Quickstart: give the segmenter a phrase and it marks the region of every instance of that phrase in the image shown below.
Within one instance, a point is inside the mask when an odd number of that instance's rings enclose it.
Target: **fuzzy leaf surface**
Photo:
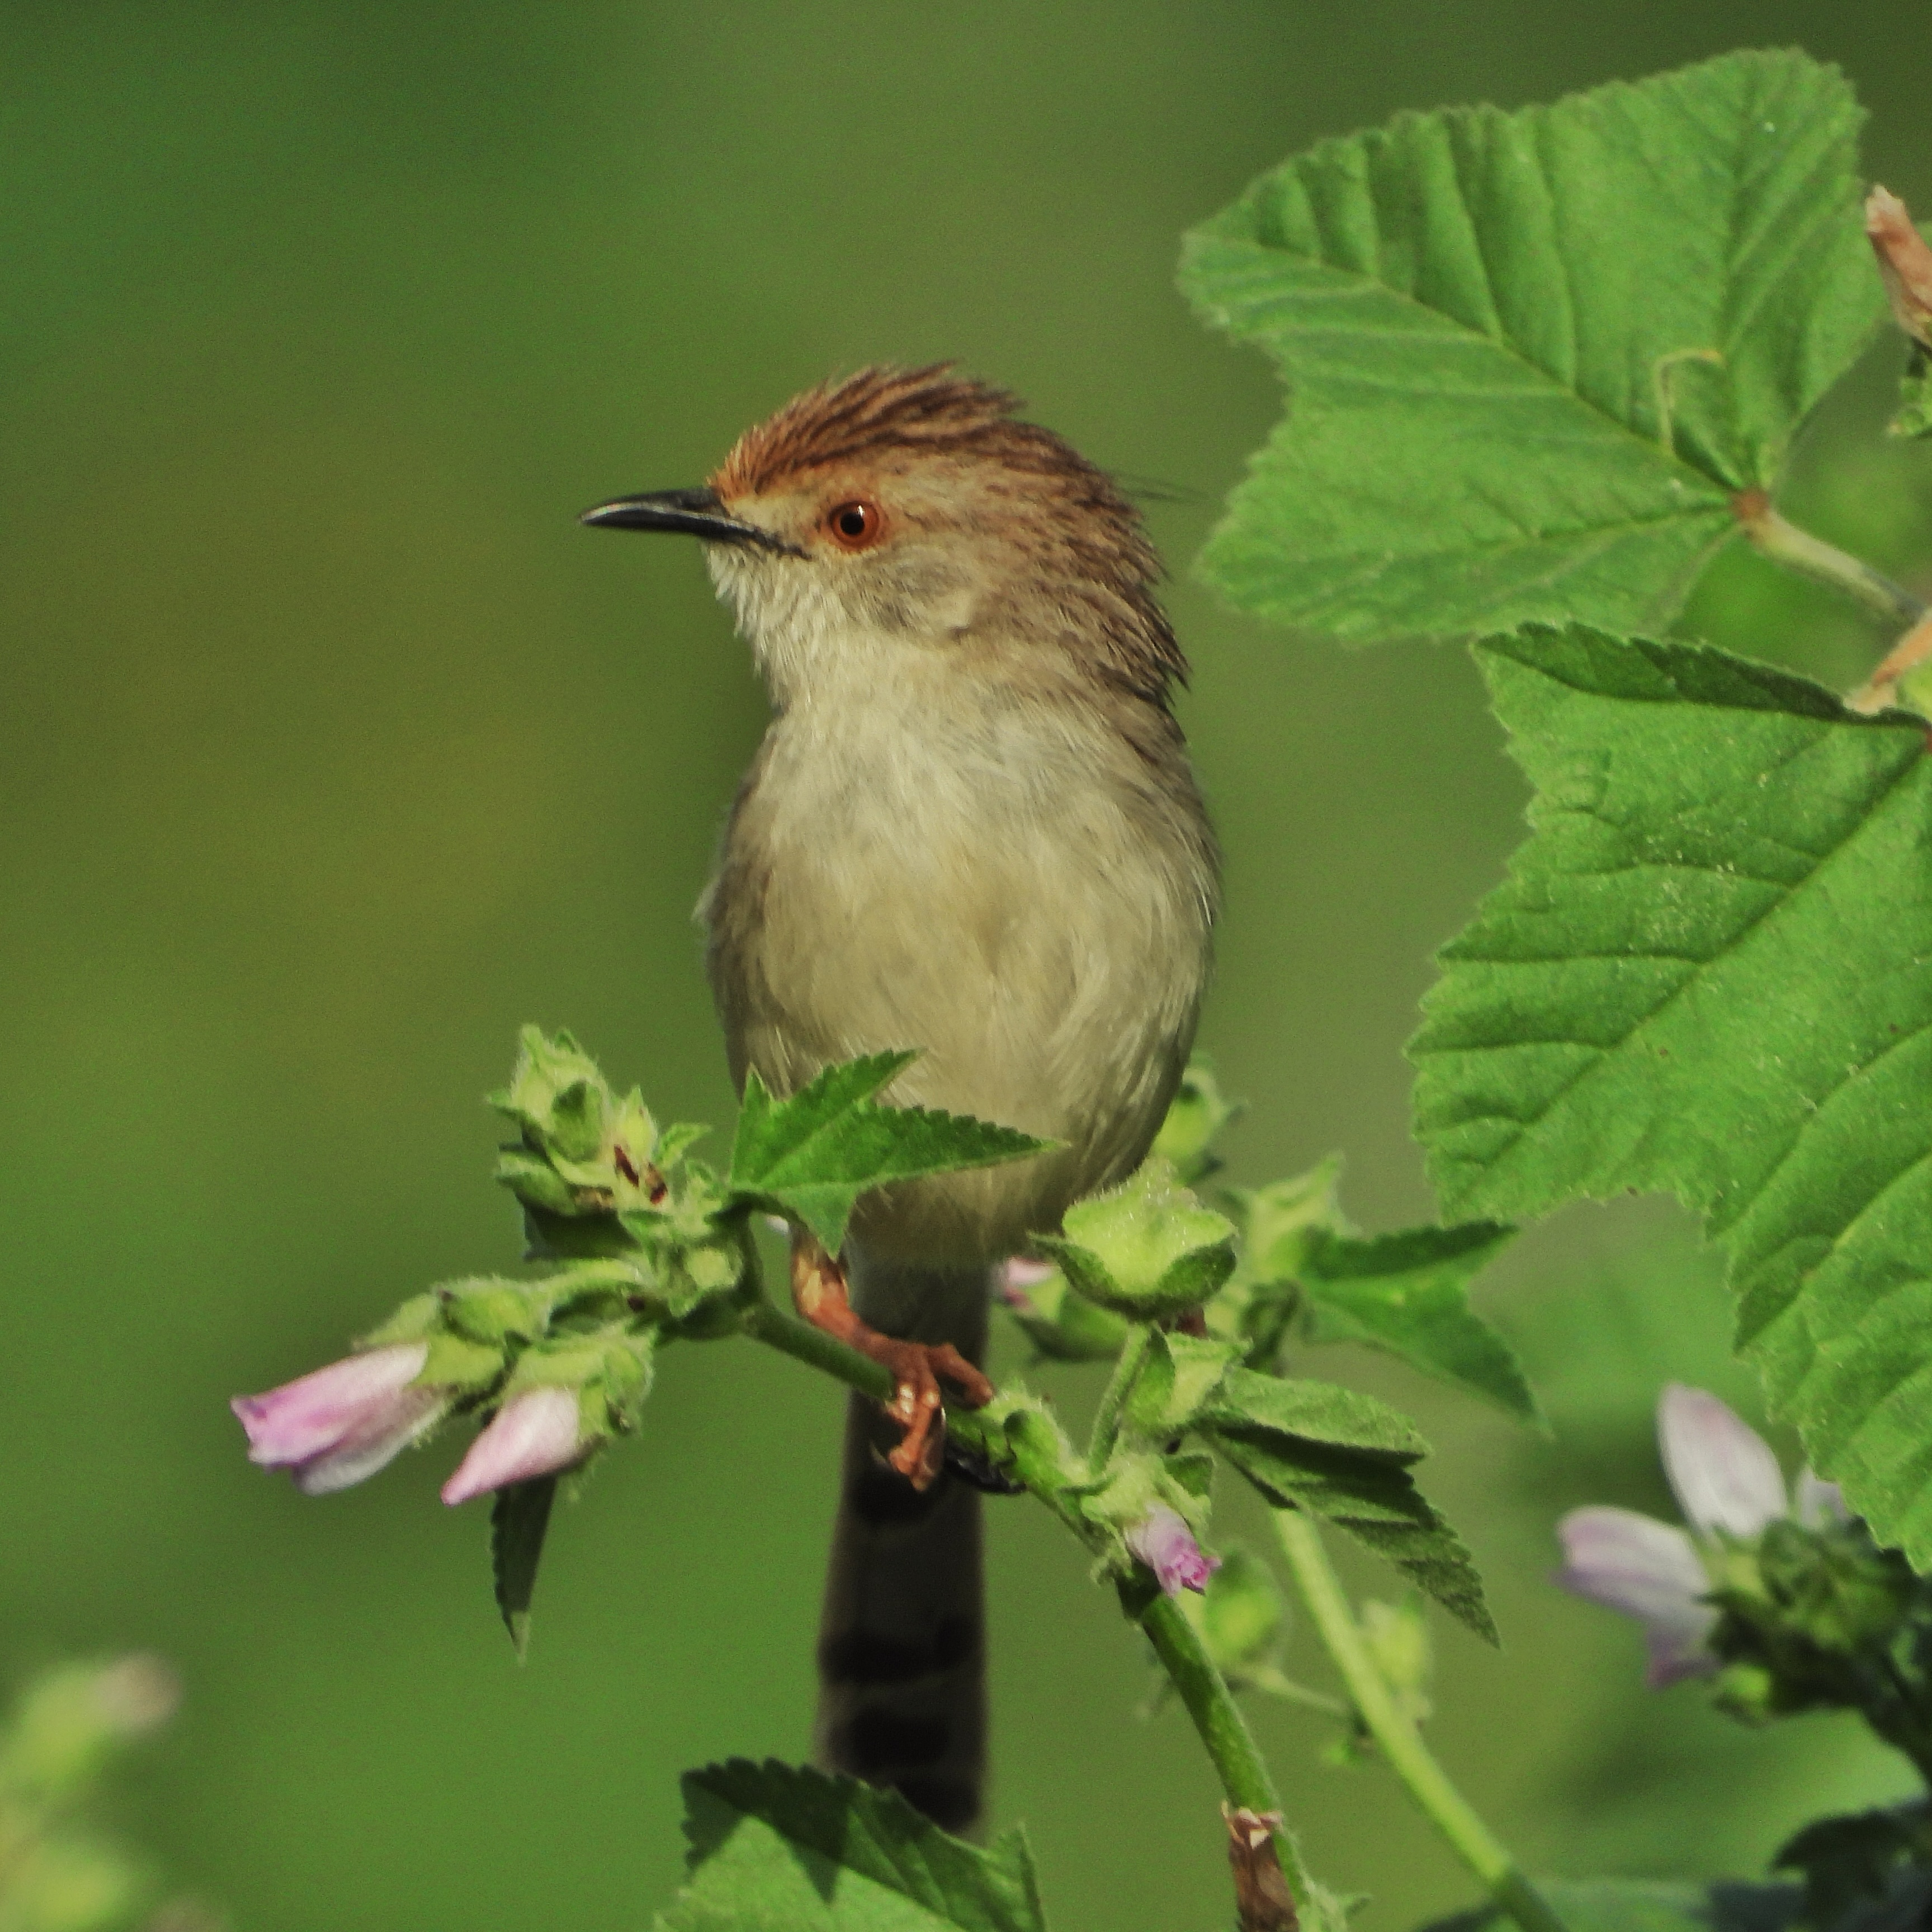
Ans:
[[[1043,1151],[1053,1144],[1002,1126],[926,1108],[884,1106],[873,1097],[917,1058],[913,1052],[888,1052],[830,1067],[790,1098],[775,1100],[754,1070],[748,1072],[727,1185],[736,1197],[802,1220],[833,1254],[839,1250],[853,1206],[862,1193],[890,1181],[1002,1162]]]
[[[1522,1421],[1540,1424],[1541,1414],[1519,1360],[1506,1340],[1468,1306],[1468,1285],[1511,1238],[1514,1230],[1493,1222],[1477,1222],[1449,1228],[1420,1228],[1370,1239],[1352,1239],[1322,1230],[1312,1234],[1299,1280],[1315,1317],[1315,1340],[1352,1341],[1392,1354],[1418,1370],[1487,1400]]]
[[[1347,639],[1460,633],[1573,615],[1615,627],[1658,626],[1676,610],[1711,550],[1732,533],[1732,495],[1773,483],[1796,424],[1855,357],[1883,307],[1859,216],[1858,106],[1841,74],[1796,52],[1739,52],[1633,85],[1619,83],[1510,114],[1486,106],[1401,116],[1383,129],[1326,142],[1258,179],[1238,202],[1187,238],[1180,280],[1203,320],[1272,356],[1290,392],[1288,413],[1234,492],[1198,567],[1240,607]]]
[[[1017,1827],[983,1850],[946,1835],[896,1794],[802,1768],[735,1760],[687,1774],[683,1780],[688,1846],[688,1881],[670,1910],[656,1921],[663,1932],[1045,1932],[1030,1852]]]
[[[1436,1187],[1450,1211],[1523,1220],[1577,1198],[1668,1191],[1699,1214],[1726,1251],[1738,1304],[1738,1345],[1760,1368],[1772,1408],[1797,1423],[1814,1468],[1838,1480],[1882,1543],[1900,1544],[1918,1568],[1932,1562],[1932,1453],[1922,1420],[1932,1400],[1932,772],[1924,722],[1898,713],[1860,718],[1806,681],[1703,647],[1616,638],[1581,626],[1529,631],[1478,647],[1496,709],[1533,787],[1530,837],[1472,926],[1445,949],[1415,1043],[1417,1120]]]

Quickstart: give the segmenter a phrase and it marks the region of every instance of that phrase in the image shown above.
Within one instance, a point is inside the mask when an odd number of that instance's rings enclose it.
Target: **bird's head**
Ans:
[[[703,541],[711,570],[781,707],[820,689],[895,676],[908,666],[907,654],[1040,682],[1096,678],[1159,704],[1186,667],[1152,590],[1160,567],[1134,508],[1109,478],[1049,430],[1016,419],[1017,398],[938,364],[910,370],[878,367],[804,392],[743,436],[704,487],[628,496],[585,512],[583,521],[601,527],[686,532]]]

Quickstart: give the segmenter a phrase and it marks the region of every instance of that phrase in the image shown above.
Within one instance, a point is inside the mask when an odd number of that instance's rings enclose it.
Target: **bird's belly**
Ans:
[[[800,813],[739,812],[711,905],[712,968],[737,1072],[752,1065],[776,1091],[793,1091],[826,1064],[868,1052],[912,1047],[921,1054],[886,1097],[991,1120],[1064,1143],[1063,1149],[1029,1161],[896,1185],[861,1204],[854,1230],[873,1252],[931,1262],[991,1260],[1015,1250],[1030,1231],[1053,1227],[1070,1201],[1130,1172],[1158,1126],[1190,1046],[1205,968],[1208,918],[1184,839],[1150,839],[1103,784],[1065,788],[1052,796],[986,795],[931,773],[881,810],[876,793],[852,812],[829,811],[822,796]],[[756,917],[736,916],[750,897],[741,887],[756,878]],[[720,908],[728,888],[739,906]]]

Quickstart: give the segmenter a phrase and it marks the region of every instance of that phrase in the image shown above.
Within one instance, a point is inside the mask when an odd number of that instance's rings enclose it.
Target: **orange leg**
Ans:
[[[850,1307],[844,1270],[807,1230],[794,1230],[790,1255],[791,1283],[795,1306],[803,1318],[890,1370],[896,1381],[895,1396],[884,1406],[886,1413],[904,1427],[904,1436],[887,1460],[920,1491],[929,1486],[942,1468],[945,1433],[940,1379],[957,1388],[965,1406],[977,1408],[991,1400],[994,1392],[987,1378],[950,1343],[934,1345],[892,1339],[867,1326]]]

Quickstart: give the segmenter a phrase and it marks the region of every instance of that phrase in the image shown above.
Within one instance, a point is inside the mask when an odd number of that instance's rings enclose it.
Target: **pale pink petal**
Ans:
[[[1183,1588],[1204,1592],[1211,1574],[1220,1567],[1220,1558],[1201,1550],[1185,1520],[1171,1508],[1156,1503],[1142,1520],[1127,1530],[1124,1539],[1130,1551],[1154,1571],[1164,1592],[1177,1597]]]
[[[488,1491],[562,1470],[579,1460],[586,1445],[579,1444],[579,1395],[574,1388],[544,1387],[525,1390],[508,1400],[478,1436],[440,1493],[445,1504],[455,1505]]]
[[[1720,1529],[1742,1538],[1756,1537],[1770,1522],[1787,1514],[1785,1482],[1775,1457],[1765,1442],[1718,1397],[1707,1392],[1671,1383],[1660,1396],[1658,1411],[1658,1438],[1666,1474],[1685,1517],[1700,1534]]]
[[[298,1463],[334,1448],[344,1435],[414,1382],[428,1360],[428,1343],[418,1342],[370,1350],[348,1358],[258,1396],[236,1397],[230,1404],[248,1436],[250,1460],[266,1466],[280,1467]]]
[[[1798,1521],[1809,1528],[1821,1528],[1832,1523],[1844,1524],[1852,1520],[1852,1513],[1846,1504],[1839,1484],[1820,1478],[1808,1465],[1801,1468],[1796,1484],[1795,1514]]]
[[[1022,1313],[1031,1313],[1033,1304],[1028,1291],[1046,1280],[1054,1272],[1054,1264],[1019,1256],[1008,1258],[1000,1270],[997,1292],[1000,1300],[1007,1306]]]
[[[449,1405],[447,1391],[416,1384],[428,1356],[428,1342],[418,1341],[366,1351],[260,1395],[235,1398],[230,1406],[248,1432],[250,1459],[262,1466],[288,1468],[303,1492],[319,1495],[346,1487],[376,1472],[434,1424]]]
[[[1703,1647],[1718,1613],[1700,1599],[1710,1587],[1709,1578],[1689,1536],[1679,1528],[1635,1512],[1608,1506],[1571,1510],[1557,1526],[1566,1564],[1555,1580],[1575,1594],[1637,1618],[1644,1626],[1649,1657],[1648,1682],[1654,1688],[1716,1669],[1716,1661]]]

